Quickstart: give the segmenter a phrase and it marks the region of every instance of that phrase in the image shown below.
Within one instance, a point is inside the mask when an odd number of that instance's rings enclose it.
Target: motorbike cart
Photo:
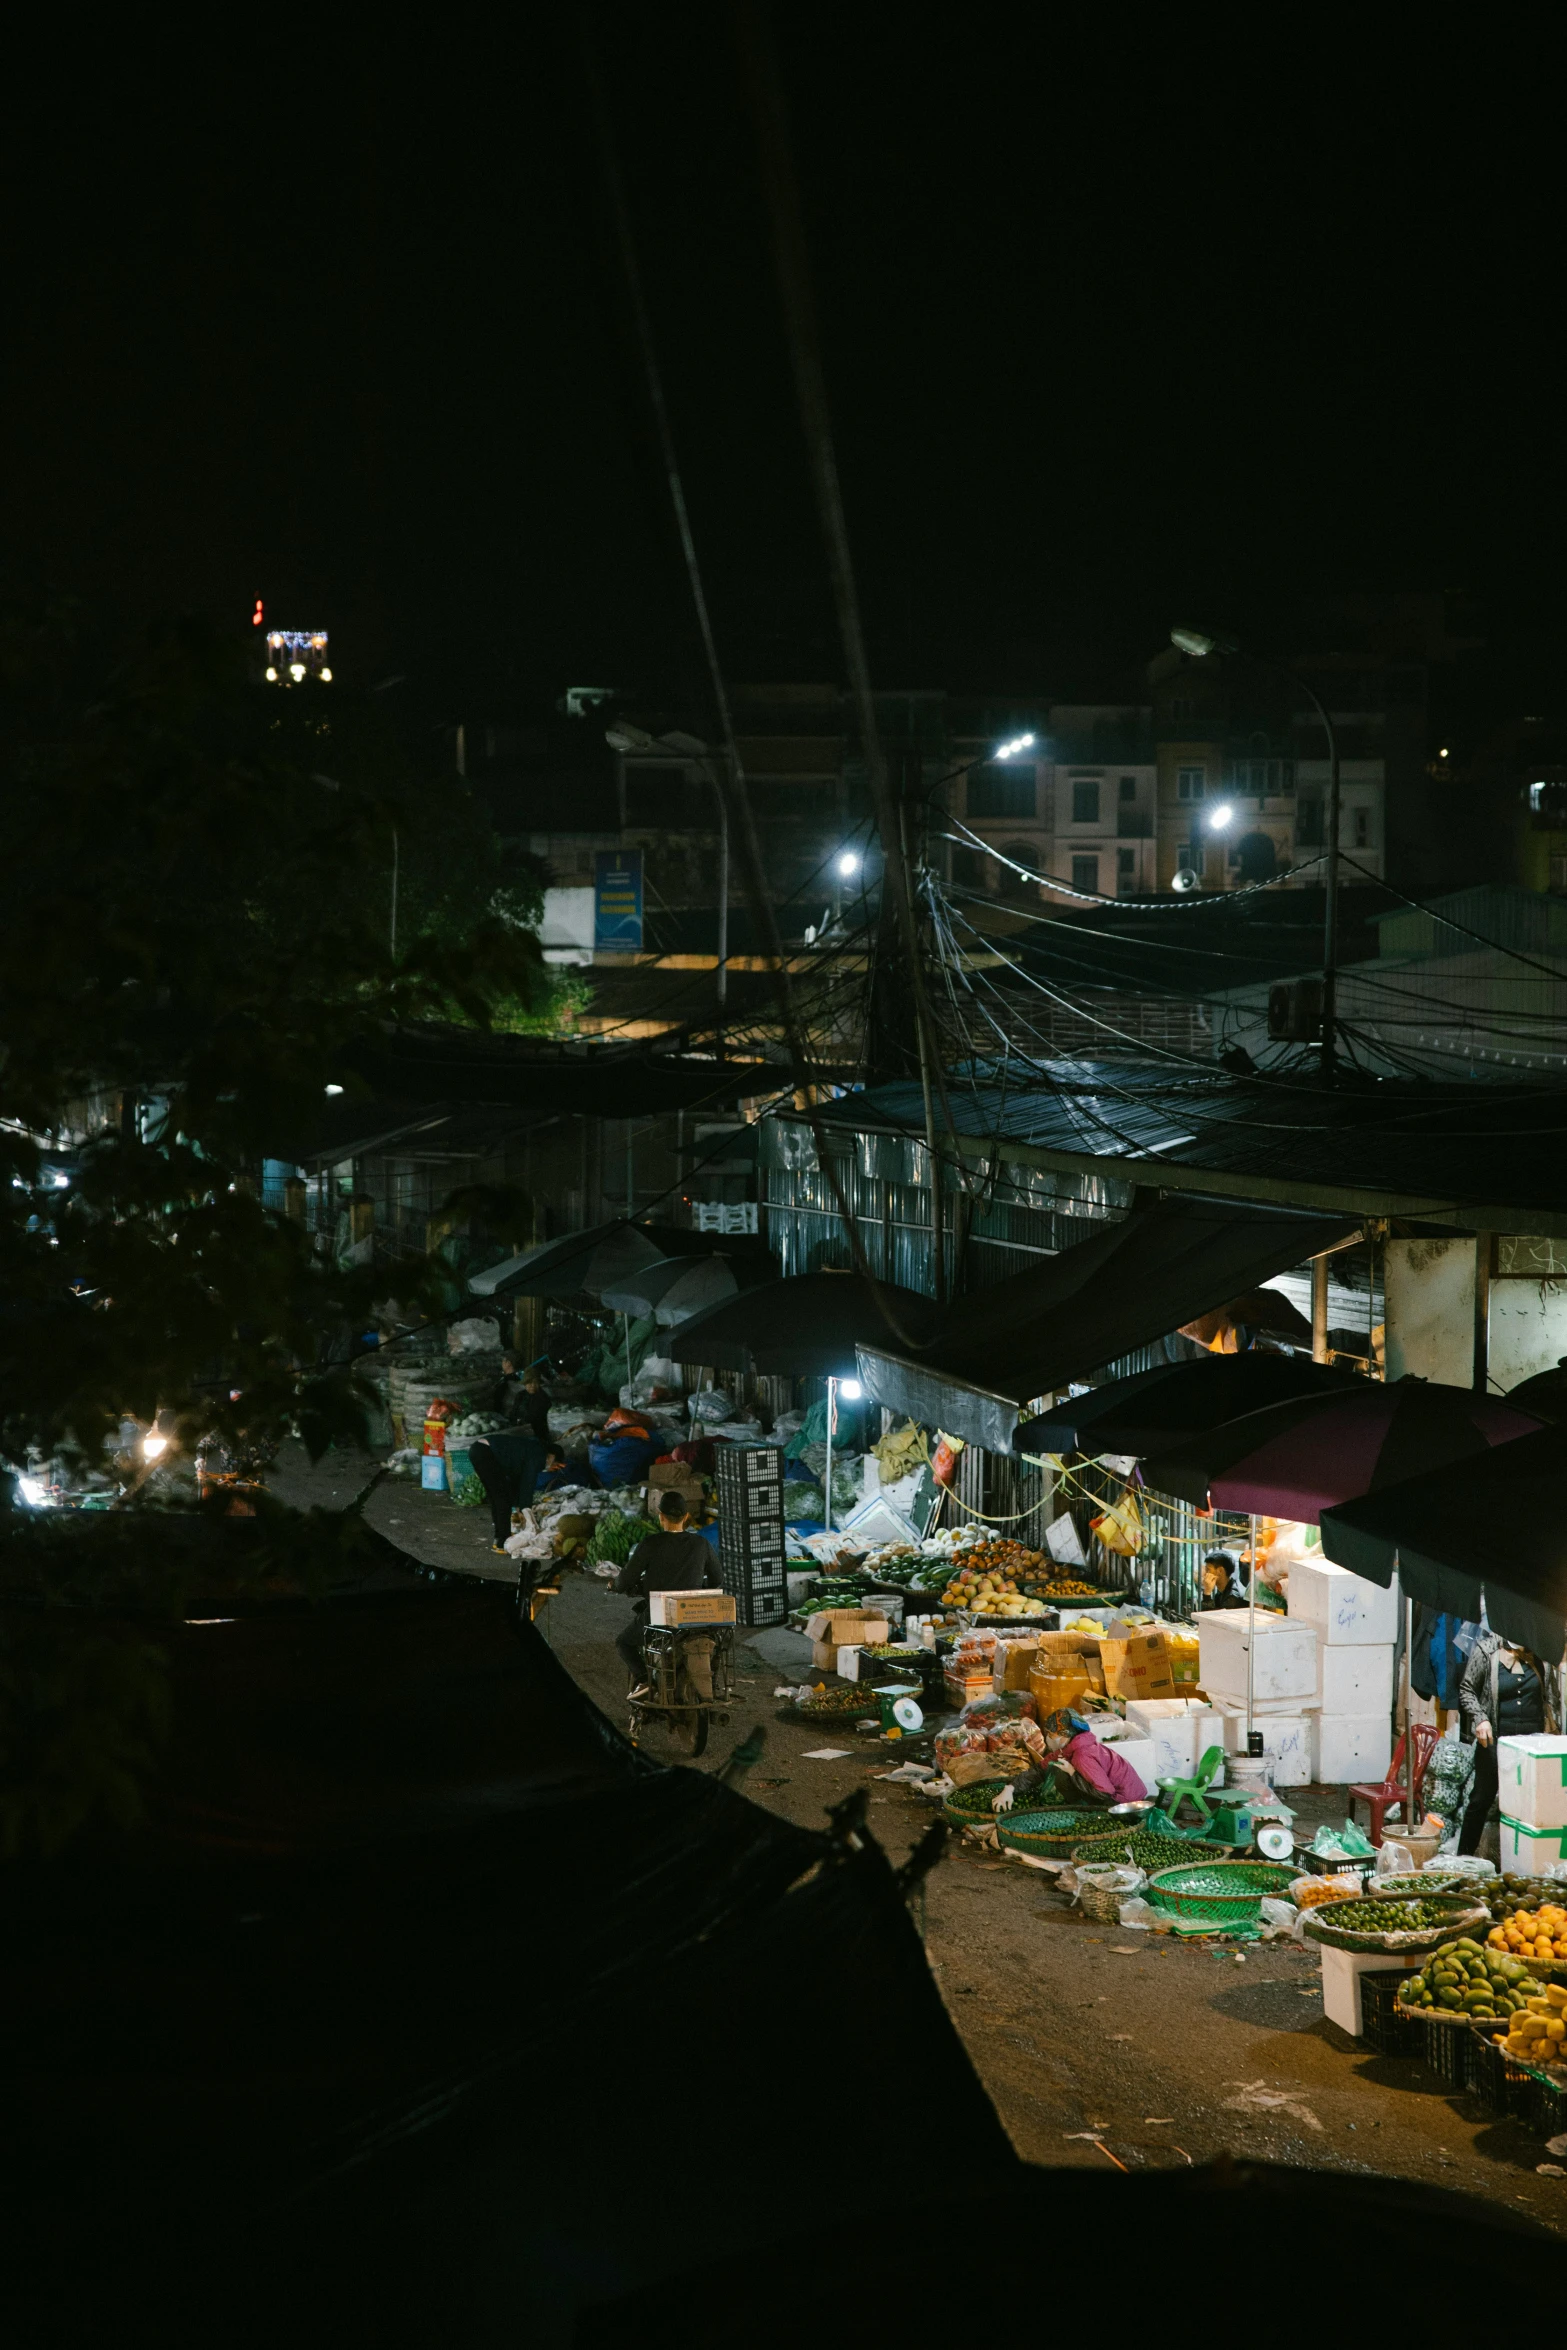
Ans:
[[[629,1735],[635,1745],[649,1729],[658,1729],[684,1752],[696,1758],[705,1751],[712,1722],[727,1723],[733,1694],[734,1625],[720,1623],[669,1627],[649,1624],[643,1631],[642,1649],[644,1693],[629,1696]]]

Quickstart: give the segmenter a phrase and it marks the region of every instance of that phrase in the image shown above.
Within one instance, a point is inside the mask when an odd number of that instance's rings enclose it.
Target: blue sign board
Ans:
[[[595,852],[594,952],[641,953],[643,946],[643,861],[641,849]]]

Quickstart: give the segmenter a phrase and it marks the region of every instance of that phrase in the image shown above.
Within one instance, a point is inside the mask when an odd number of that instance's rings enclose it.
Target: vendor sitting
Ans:
[[[1240,1563],[1225,1551],[1216,1551],[1205,1555],[1202,1568],[1202,1606],[1206,1609],[1230,1609],[1243,1607],[1250,1604]]]
[[[545,1449],[544,1466],[533,1488],[535,1496],[555,1491],[568,1484],[589,1482],[591,1470],[579,1478],[568,1467],[563,1449],[557,1443],[549,1443]]]
[[[1056,1780],[1055,1800],[1070,1804],[1103,1805],[1145,1800],[1148,1792],[1135,1768],[1113,1746],[1094,1737],[1091,1722],[1071,1713],[1063,1721],[1057,1716],[1046,1731],[1046,1744],[1051,1753],[1047,1773]]]
[[[616,1646],[629,1673],[629,1687],[642,1684],[642,1639],[648,1619],[649,1592],[718,1586],[720,1580],[717,1556],[713,1546],[690,1526],[690,1505],[678,1490],[666,1487],[659,1497],[659,1530],[644,1537],[623,1568],[614,1589],[633,1600],[633,1620],[617,1635]]]

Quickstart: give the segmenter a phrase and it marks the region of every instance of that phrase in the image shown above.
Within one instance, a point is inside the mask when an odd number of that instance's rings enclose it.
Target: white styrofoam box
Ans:
[[[1253,1726],[1263,1737],[1271,1782],[1276,1786],[1308,1785],[1312,1778],[1316,1736],[1314,1716],[1298,1710],[1264,1715],[1254,1709]],[[1246,1711],[1243,1706],[1222,1716],[1224,1742],[1227,1755],[1244,1756],[1247,1750]]]
[[[1504,1812],[1499,1829],[1499,1867],[1502,1873],[1536,1874],[1554,1863],[1567,1861],[1567,1827],[1538,1828],[1509,1817]]]
[[[1567,1826],[1567,1736],[1547,1733],[1499,1737],[1497,1751],[1500,1808],[1504,1817],[1537,1829],[1554,1829]]]
[[[1258,1721],[1278,1715],[1317,1710],[1314,1696],[1266,1699],[1253,1697],[1252,1711]],[[1224,1716],[1245,1716],[1247,1703],[1244,1696],[1220,1695],[1216,1701],[1216,1709]]]
[[[1346,1715],[1391,1712],[1393,1701],[1393,1649],[1390,1644],[1327,1645],[1320,1650],[1319,1706],[1323,1712]]]
[[[1141,1726],[1151,1727],[1154,1722],[1178,1718],[1193,1710],[1184,1697],[1172,1698],[1127,1700],[1126,1719]]]
[[[1155,1777],[1191,1778],[1196,1762],[1196,1717],[1184,1711],[1178,1715],[1148,1724],[1148,1739],[1155,1757]]]
[[[1362,1715],[1337,1715],[1324,1712],[1307,1717],[1315,1724],[1315,1746],[1312,1777],[1319,1784],[1379,1783],[1385,1779],[1392,1753],[1392,1729],[1389,1715],[1386,1710]]]
[[[1317,1627],[1296,1617],[1259,1614],[1255,1620],[1254,1697],[1267,1698],[1313,1698],[1318,1684]],[[1200,1686],[1210,1695],[1245,1695],[1247,1683],[1247,1651],[1254,1631],[1249,1610],[1206,1611],[1198,1617]]]
[[[1115,1751],[1128,1763],[1141,1779],[1145,1793],[1151,1797],[1157,1794],[1157,1776],[1155,1747],[1153,1740],[1139,1739],[1120,1739],[1115,1742]]]
[[[1289,1616],[1316,1624],[1323,1645],[1393,1643],[1398,1638],[1400,1602],[1397,1580],[1387,1589],[1320,1557],[1290,1562],[1287,1598]]]
[[[1361,2036],[1363,2025],[1359,1981],[1365,1973],[1395,1969],[1409,1974],[1417,1970],[1422,1960],[1412,1953],[1399,1957],[1383,1952],[1359,1953],[1325,1945],[1318,1945],[1322,1962],[1324,2012],[1328,2019],[1357,2039]]]

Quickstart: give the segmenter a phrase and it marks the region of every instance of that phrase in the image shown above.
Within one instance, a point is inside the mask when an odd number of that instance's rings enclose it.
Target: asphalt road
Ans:
[[[951,2016],[1021,2156],[1036,2163],[1169,2169],[1231,2155],[1402,2177],[1470,2192],[1567,2233],[1567,2178],[1538,2175],[1547,2150],[1517,2123],[1497,2120],[1412,2060],[1378,2058],[1323,2017],[1317,1959],[1292,1945],[1189,1945],[1085,1920],[1039,1872],[957,1843],[927,1882],[920,1915],[931,1965]],[[804,1726],[785,1714],[772,1692],[792,1674],[742,1641],[734,1716],[696,1768],[715,1770],[758,1723],[767,1729],[766,1751],[745,1784],[751,1798],[806,1825],[820,1825],[826,1807],[870,1782],[870,1826],[895,1862],[901,1860],[930,1823],[929,1804],[880,1778],[897,1753]],[[611,1641],[630,1609],[593,1578],[571,1572],[539,1623],[562,1663],[618,1724],[625,1724],[622,1671]],[[368,1493],[365,1514],[419,1559],[458,1571],[509,1575],[509,1565],[491,1555],[487,1519],[402,1482],[381,1482]],[[331,1456],[313,1473],[290,1461],[273,1483],[289,1498],[346,1501],[367,1472],[352,1456]],[[842,1760],[810,1760],[819,1746],[850,1746]]]

